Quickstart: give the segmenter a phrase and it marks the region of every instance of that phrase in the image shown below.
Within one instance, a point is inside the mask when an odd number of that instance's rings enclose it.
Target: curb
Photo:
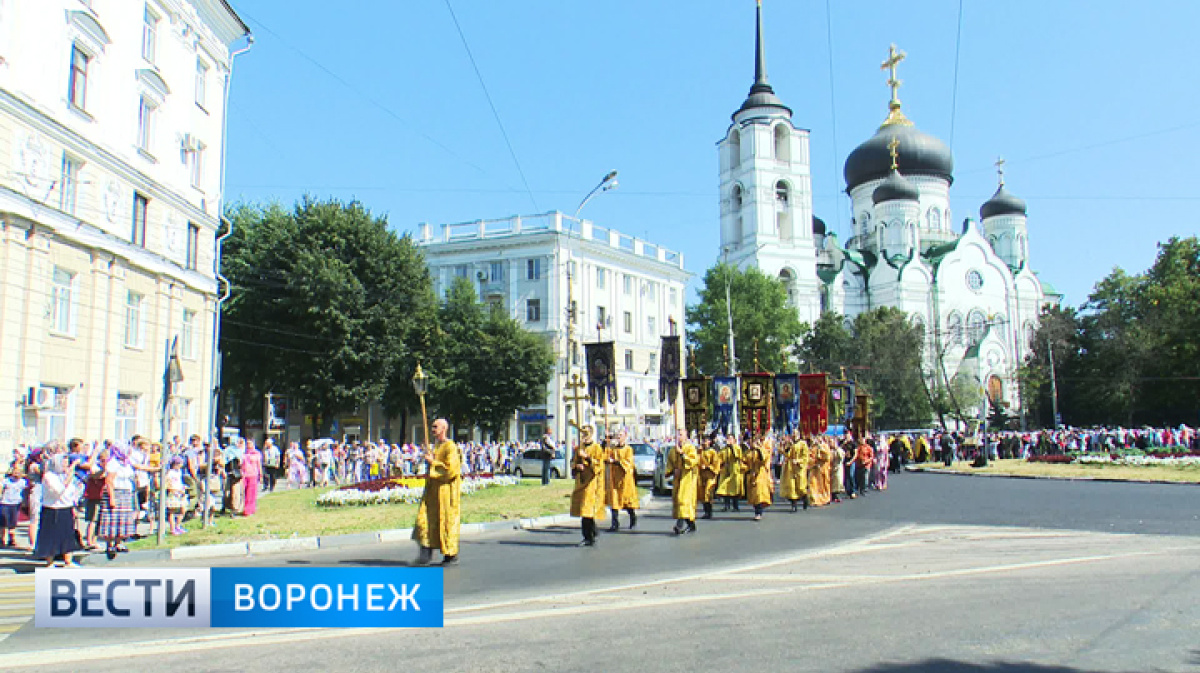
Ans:
[[[906,467],[904,469],[909,472],[971,477],[1013,479],[1087,482],[1170,485],[1197,486],[1199,482],[1188,482],[1161,480],[1122,479],[1099,477],[1077,477],[1020,475],[993,473],[962,472],[933,468]]]
[[[264,555],[295,551],[306,551],[405,541],[411,540],[413,528],[406,528],[337,535],[252,541],[235,543],[179,547],[167,550],[137,550],[125,553],[110,561],[103,553],[89,554],[81,559],[82,565],[93,566],[118,565],[183,560],[196,560]],[[567,514],[531,518],[502,520],[492,522],[461,524],[460,535],[469,536],[512,530],[529,530],[547,526],[567,524],[578,519]],[[641,497],[640,506],[645,508],[657,499],[651,492]]]

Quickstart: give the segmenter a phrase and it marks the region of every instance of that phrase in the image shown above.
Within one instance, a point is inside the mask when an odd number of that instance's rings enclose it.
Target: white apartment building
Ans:
[[[568,343],[568,302],[575,301],[577,343],[616,341],[618,401],[609,407],[609,422],[626,426],[635,436],[656,438],[669,434],[672,423],[670,404],[659,400],[659,352],[663,335],[684,334],[685,287],[691,275],[685,269],[683,255],[652,243],[556,212],[541,215],[443,225],[436,237],[428,224],[421,225],[419,241],[425,251],[436,291],[442,298],[456,277],[472,280],[482,301],[499,306],[533,332],[544,336],[553,347],[558,362],[543,403],[520,411],[511,426],[510,438],[538,439],[548,424],[559,438],[566,436],[568,415],[575,413],[564,399],[572,372],[585,378],[579,351],[572,356]],[[584,422],[593,421],[591,405],[585,403]]]
[[[163,383],[168,343],[176,338],[184,378],[168,411],[171,435],[205,434],[209,426],[213,381],[213,344],[218,284],[215,273],[215,243],[220,224],[226,102],[235,45],[248,45],[249,30],[225,0],[0,0],[0,437],[0,462],[17,446],[71,438],[128,440],[135,433],[158,438],[164,412]]]

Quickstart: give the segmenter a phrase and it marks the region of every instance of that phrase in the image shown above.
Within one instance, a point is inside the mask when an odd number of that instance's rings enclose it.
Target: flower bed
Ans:
[[[1027,458],[1027,462],[1038,463],[1051,463],[1064,464],[1073,462],[1075,460],[1072,456],[1060,454],[1052,454],[1054,455],[1031,456]]]
[[[384,485],[377,488],[367,489],[344,488],[323,493],[317,499],[317,505],[327,507],[360,506],[383,504],[415,504],[419,502],[424,491],[424,478],[399,478],[403,481],[416,481],[420,485]],[[520,483],[519,478],[508,476],[472,477],[463,478],[461,485],[462,495],[469,495],[484,489],[497,486],[513,486]],[[375,480],[375,482],[366,482],[355,486],[361,486],[394,480]]]
[[[416,476],[406,476],[375,479],[342,486],[339,490],[346,491],[353,491],[374,492],[401,487],[420,490],[424,488],[426,478],[425,474]],[[467,478],[488,479],[494,478],[494,474],[482,474],[472,475]]]
[[[1096,454],[1094,455],[1081,455],[1074,461],[1080,464],[1100,465],[1147,466],[1196,467],[1200,467],[1200,456],[1188,454],[1145,456],[1131,455],[1119,456]]]

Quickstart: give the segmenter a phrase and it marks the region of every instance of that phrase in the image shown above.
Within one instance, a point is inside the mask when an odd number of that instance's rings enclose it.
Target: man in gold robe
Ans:
[[[461,516],[461,453],[456,443],[448,439],[448,422],[444,419],[436,419],[432,426],[436,449],[431,451],[429,447],[425,447],[424,458],[430,467],[412,536],[420,546],[420,552],[416,561],[417,565],[429,565],[433,550],[438,549],[443,555],[442,566],[457,565]]]
[[[810,452],[809,471],[808,499],[812,505],[817,507],[829,504],[831,497],[830,475],[831,471],[831,452],[827,438],[815,438]]]
[[[699,460],[699,475],[697,493],[698,503],[702,504],[704,512],[702,519],[712,519],[713,503],[716,491],[718,478],[721,472],[722,464],[721,455],[713,445],[713,440],[710,438],[704,441],[705,447],[700,453]]]
[[[773,497],[773,482],[771,472],[771,462],[773,454],[771,443],[766,438],[759,437],[752,440],[749,448],[743,455],[743,465],[746,471],[747,499],[754,509],[754,521],[760,521],[765,508],[771,504]]]
[[[809,444],[804,440],[798,437],[789,445],[783,444],[784,460],[780,484],[780,495],[791,502],[791,511],[796,512],[801,504],[806,511],[809,505],[808,468],[810,456]]]
[[[609,532],[619,531],[619,510],[623,509],[629,514],[629,530],[636,528],[637,518],[635,510],[639,507],[633,449],[628,445],[626,431],[620,430],[615,441],[609,448],[607,454],[607,480],[605,496],[605,504],[612,509],[612,521]]]
[[[581,524],[583,539],[578,546],[595,546],[597,534],[596,520],[605,518],[604,485],[604,462],[606,457],[605,450],[593,440],[594,428],[589,425],[581,428],[581,440],[573,458],[572,467],[575,483],[571,498],[570,516],[582,518]]]
[[[673,475],[673,515],[677,521],[673,531],[677,535],[696,532],[695,522],[699,465],[699,454],[687,436],[685,431],[680,430],[677,435],[677,444],[669,450],[666,466],[667,472]]]
[[[721,470],[719,474],[716,491],[717,495],[723,498],[724,505],[722,511],[727,513],[732,507],[733,511],[739,511],[738,501],[745,495],[744,485],[743,452],[735,438],[728,438],[726,446],[720,451],[721,463]]]

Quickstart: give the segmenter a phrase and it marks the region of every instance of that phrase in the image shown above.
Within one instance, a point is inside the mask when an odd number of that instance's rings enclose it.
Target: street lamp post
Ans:
[[[160,452],[157,497],[157,521],[156,544],[163,545],[166,520],[166,487],[165,483],[170,455],[168,455],[169,445],[168,439],[172,400],[175,384],[182,382],[184,378],[177,350],[177,336],[168,342],[168,351],[167,362],[164,374],[164,392],[162,426],[162,448]]]

